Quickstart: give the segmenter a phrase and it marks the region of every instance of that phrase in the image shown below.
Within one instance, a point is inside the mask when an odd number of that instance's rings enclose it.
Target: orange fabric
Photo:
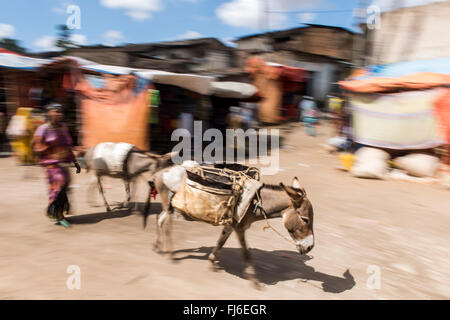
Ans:
[[[367,75],[367,71],[364,69],[355,69],[357,70],[353,70],[351,74],[346,78],[346,80],[354,78],[361,77]]]
[[[279,123],[281,119],[281,112],[283,93],[286,92],[298,91],[306,80],[306,71],[302,69],[285,66],[278,67],[267,65],[261,58],[251,58],[246,61],[245,71],[250,74],[253,79],[253,84],[258,88],[258,95],[264,99],[260,102],[259,113],[259,119],[261,122],[273,124]]]
[[[149,150],[148,125],[147,121],[149,109],[147,104],[148,100],[148,91],[144,90],[136,95],[133,91],[135,83],[135,77],[127,75],[116,77],[107,77],[106,89],[99,89],[91,87],[83,77],[79,75],[77,79],[78,81],[76,88],[82,95],[81,109],[82,111],[82,124],[83,146],[86,148],[92,147],[103,142],[123,142],[132,144],[143,150]]]
[[[381,92],[391,92],[401,90],[420,90],[443,86],[450,83],[450,75],[426,72],[423,72],[396,78],[389,78],[377,77],[361,80],[340,81],[339,83],[341,87],[349,91],[356,92],[372,93]]]
[[[436,100],[435,105],[435,109],[440,126],[440,129],[446,139],[447,143],[450,144],[450,89],[444,89],[442,95]]]
[[[306,73],[303,69],[286,66],[282,66],[280,67],[267,65],[262,59],[258,58],[249,58],[246,63],[245,71],[253,75],[260,73],[264,74],[268,79],[296,82],[306,82]]]
[[[259,110],[259,119],[261,122],[274,124],[280,121],[280,110],[282,103],[282,98],[283,94],[282,89],[282,83],[276,80],[268,78],[259,74],[254,78],[254,82],[253,84],[257,87],[260,94],[263,99],[260,103]]]
[[[245,71],[250,74],[255,74],[259,72],[265,64],[265,63],[262,59],[258,58],[251,58],[246,61]]]

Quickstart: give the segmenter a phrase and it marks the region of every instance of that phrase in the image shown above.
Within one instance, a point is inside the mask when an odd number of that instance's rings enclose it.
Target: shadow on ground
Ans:
[[[66,218],[68,222],[75,225],[80,224],[78,225],[85,224],[95,224],[105,220],[123,218],[133,215],[133,211],[129,209],[124,208],[120,208],[109,212],[106,211],[102,212],[83,215],[69,216]],[[152,203],[149,211],[150,215],[159,214],[162,210],[161,203]],[[141,202],[139,208],[143,208],[143,204]],[[138,214],[141,214],[141,211],[138,211]]]
[[[335,293],[340,293],[353,288],[356,284],[354,278],[348,270],[340,277],[329,275],[318,271],[304,263],[313,258],[309,256],[301,256],[291,251],[277,250],[271,252],[258,249],[250,249],[257,276],[260,281],[267,285],[274,285],[281,281],[298,280],[303,282],[312,281],[317,281],[321,282],[321,288],[324,292]],[[244,279],[243,269],[244,265],[242,259],[240,248],[223,248],[220,252],[219,261],[219,266],[226,272]],[[195,259],[208,261],[208,256],[212,251],[214,247],[201,247],[194,249],[188,249],[175,251],[175,261],[179,261],[189,259]],[[184,253],[188,255],[179,256]]]

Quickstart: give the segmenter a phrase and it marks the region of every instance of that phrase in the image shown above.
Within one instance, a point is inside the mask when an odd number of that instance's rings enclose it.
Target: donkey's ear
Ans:
[[[166,159],[170,159],[175,156],[178,155],[178,152],[171,152],[169,153],[168,153],[162,156]]]
[[[159,155],[158,158],[164,161],[166,161],[170,159],[178,153],[176,152],[169,152],[171,153],[167,153],[163,155]]]
[[[145,155],[149,157],[154,159],[158,159],[162,157],[161,155],[156,154],[149,152],[145,152]]]
[[[161,156],[160,157],[158,160],[159,165],[160,167],[164,167],[169,166],[173,164],[172,157],[176,155],[178,153],[176,152],[170,152],[172,153],[168,153]]]
[[[294,177],[292,181],[292,187],[297,189],[301,189],[301,186],[298,178],[296,177]]]
[[[298,208],[301,206],[304,196],[300,194],[290,187],[288,186],[286,186],[282,183],[280,183],[280,185],[288,195],[291,199],[292,203],[293,203],[294,207]]]
[[[301,186],[299,179],[296,177],[294,177],[292,181],[292,187],[296,189],[301,190],[301,191],[303,194],[304,197],[306,195],[306,193],[305,189]]]
[[[145,152],[146,155],[151,158],[156,159],[161,159],[165,160],[170,159],[174,154],[175,156],[176,152],[173,152],[162,155],[156,154],[149,152]]]

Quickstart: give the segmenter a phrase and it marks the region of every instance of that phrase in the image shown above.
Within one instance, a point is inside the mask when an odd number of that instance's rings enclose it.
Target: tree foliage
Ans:
[[[56,46],[62,49],[66,50],[77,46],[70,40],[71,36],[71,32],[69,28],[65,25],[59,25],[56,27],[58,31],[58,37],[56,41]]]
[[[26,54],[26,49],[20,45],[20,41],[15,39],[7,38],[2,38],[4,39],[0,39],[0,48],[1,48],[12,51],[18,53],[22,54]]]

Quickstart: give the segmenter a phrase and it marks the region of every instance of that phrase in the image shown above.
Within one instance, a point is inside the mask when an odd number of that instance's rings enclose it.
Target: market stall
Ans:
[[[378,168],[384,167],[385,173],[376,175],[383,177],[389,173],[386,159],[392,159],[391,166],[398,169],[403,169],[409,174],[426,177],[436,177],[439,166],[435,165],[440,161],[445,166],[449,166],[450,140],[450,124],[448,117],[450,110],[448,102],[450,79],[450,59],[436,59],[424,61],[412,61],[389,65],[375,66],[356,72],[348,79],[339,83],[346,94],[348,101],[348,108],[351,118],[349,136],[358,148],[384,151],[384,156],[380,158]],[[358,168],[370,162],[370,168],[375,168],[374,157],[358,160],[358,151],[355,155]]]
[[[32,164],[34,160],[30,149],[31,138],[37,126],[41,124],[43,120],[42,114],[38,112],[43,100],[51,94],[48,90],[44,90],[41,85],[45,83],[38,71],[41,66],[49,62],[51,60],[33,58],[0,48],[0,117],[2,121],[0,136],[0,152],[8,154],[11,146],[14,155],[18,157],[19,161],[23,164]]]

